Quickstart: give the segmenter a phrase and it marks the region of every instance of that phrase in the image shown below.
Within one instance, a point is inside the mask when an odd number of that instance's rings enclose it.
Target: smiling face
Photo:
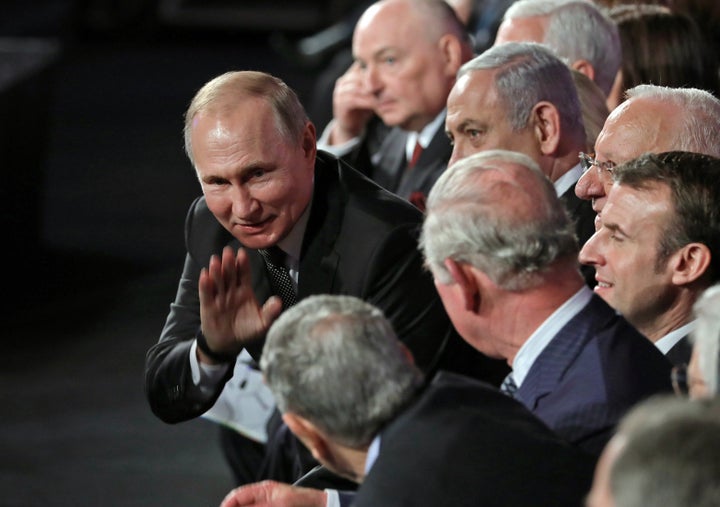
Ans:
[[[429,25],[427,21],[417,9],[412,9],[409,2],[396,0],[373,6],[359,20],[353,38],[353,53],[362,73],[365,91],[374,95],[376,99],[375,111],[386,125],[400,127],[406,130],[419,131],[432,121],[443,109],[460,62],[452,60],[442,44],[429,33],[418,28]]]
[[[477,70],[468,72],[458,79],[448,97],[447,106],[446,131],[453,144],[453,151],[448,165],[475,153],[492,149],[502,149],[521,152],[536,160],[541,156],[538,144],[531,128],[525,128],[520,131],[514,131],[509,121],[508,114],[496,91],[494,70]]]
[[[674,211],[668,185],[654,183],[647,189],[639,190],[617,184],[613,186],[603,212],[602,226],[586,243],[580,253],[580,262],[595,267],[597,284],[595,290],[608,304],[625,316],[627,320],[641,331],[652,328],[658,316],[665,314],[674,299],[674,286],[672,282],[671,257],[661,260],[659,256],[659,245]]]
[[[315,157],[315,132],[311,122],[306,125],[301,142],[290,142],[279,133],[270,107],[264,99],[250,97],[230,112],[215,114],[199,113],[194,119],[191,131],[194,161],[208,207],[222,225],[246,247],[257,249],[274,245],[289,233],[310,202],[312,194]]]

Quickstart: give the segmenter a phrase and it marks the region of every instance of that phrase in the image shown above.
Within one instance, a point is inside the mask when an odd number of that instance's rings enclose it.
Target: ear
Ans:
[[[450,34],[446,34],[438,40],[438,48],[445,62],[445,66],[446,74],[454,79],[455,78],[460,67],[467,58],[465,58],[463,45],[458,38]]]
[[[298,415],[291,412],[287,412],[282,415],[282,419],[288,427],[302,442],[310,451],[315,459],[321,462],[327,462],[330,455],[329,451],[328,444],[323,433],[316,428],[316,426],[306,419]]]
[[[469,264],[461,263],[449,258],[444,261],[444,265],[459,288],[463,299],[463,306],[465,310],[474,313],[478,313],[480,302],[480,288],[478,284],[472,268]]]
[[[580,59],[573,62],[570,66],[571,68],[576,70],[587,76],[590,80],[594,81],[595,72],[594,68],[591,63],[584,59]]]
[[[673,269],[672,282],[678,286],[687,285],[701,278],[707,271],[711,261],[711,253],[708,247],[701,243],[690,243],[683,247],[671,257],[671,268]]]
[[[536,104],[531,113],[531,124],[535,135],[538,141],[540,150],[543,155],[553,155],[557,150],[560,142],[561,128],[559,114],[555,106],[549,102],[541,101]]]
[[[313,122],[307,121],[302,134],[301,146],[306,160],[311,162],[314,167],[315,162],[317,147],[316,131]]]

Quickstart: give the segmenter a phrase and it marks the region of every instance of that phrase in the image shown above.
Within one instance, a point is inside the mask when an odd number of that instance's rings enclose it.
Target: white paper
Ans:
[[[271,392],[264,382],[260,371],[250,366],[254,361],[244,349],[236,362],[232,378],[226,384],[221,394],[213,407],[202,415],[202,417],[234,429],[245,436],[261,443],[267,443],[266,423],[276,406]]]

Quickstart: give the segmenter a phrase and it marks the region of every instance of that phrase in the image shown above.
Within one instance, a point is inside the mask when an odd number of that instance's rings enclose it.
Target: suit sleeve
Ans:
[[[193,244],[208,244],[205,235],[208,229],[200,224],[196,216],[199,199],[191,206],[185,225],[187,252],[183,270],[178,286],[176,297],[173,301],[158,343],[151,347],[146,355],[145,372],[145,392],[153,413],[165,422],[175,423],[191,419],[200,415],[209,409],[219,396],[226,381],[232,376],[233,370],[232,365],[228,370],[224,379],[218,384],[216,392],[208,398],[201,395],[192,382],[189,358],[189,352],[196,333],[201,326],[198,290],[198,281],[201,268],[201,263],[193,252]],[[195,238],[195,229],[200,229],[201,238]]]
[[[451,325],[436,291],[430,273],[424,269],[422,257],[417,247],[419,224],[407,224],[396,228],[377,247],[369,260],[365,290],[366,300],[383,310],[387,318],[391,321],[398,336],[413,353],[416,363],[425,371],[431,370],[441,353],[450,330]]]

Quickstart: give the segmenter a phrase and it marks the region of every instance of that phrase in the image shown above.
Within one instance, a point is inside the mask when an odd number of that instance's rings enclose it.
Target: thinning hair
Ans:
[[[613,179],[617,184],[640,190],[648,189],[657,184],[667,185],[670,189],[671,203],[673,208],[672,217],[664,227],[658,247],[658,264],[662,263],[683,246],[692,243],[701,243],[707,246],[711,254],[710,265],[704,279],[705,286],[709,286],[720,279],[720,159],[699,153],[674,151],[657,154],[647,153],[613,169]]]
[[[185,150],[191,162],[195,165],[192,147],[191,131],[194,118],[200,113],[207,114],[227,115],[232,113],[240,104],[249,99],[258,98],[265,100],[270,106],[273,113],[278,133],[290,143],[294,145],[301,143],[304,130],[309,120],[307,115],[297,95],[288,85],[278,78],[264,72],[250,71],[233,71],[219,75],[204,85],[194,96],[184,116],[184,134]]]
[[[593,66],[595,73],[594,80],[605,94],[609,94],[620,66],[622,55],[620,39],[616,25],[604,9],[588,0],[517,0],[506,11],[502,20],[541,16],[548,18],[543,43],[551,48],[559,56],[569,64],[579,60],[586,60]]]
[[[411,5],[415,6],[427,21],[424,32],[434,41],[439,39],[446,34],[452,34],[465,44],[470,48],[472,47],[472,40],[466,26],[459,18],[456,11],[444,0],[409,0]]]
[[[355,448],[367,446],[384,425],[394,418],[413,398],[425,378],[404,351],[389,322],[378,308],[353,296],[317,295],[306,298],[283,313],[270,328],[260,362],[264,376],[281,412],[292,412],[310,421],[338,443]]]
[[[720,447],[720,406],[717,400],[685,400],[669,397],[650,398],[636,407],[622,420],[617,436],[622,446],[610,469],[609,483],[616,507],[642,507],[651,506],[676,507],[709,507],[718,505],[720,497],[720,462],[717,458],[717,451]]]
[[[494,75],[497,94],[513,130],[520,131],[528,127],[533,108],[541,101],[551,102],[558,111],[563,129],[568,132],[584,132],[581,108],[576,88],[569,68],[550,50],[541,44],[529,42],[509,42],[492,47],[463,65],[458,72],[458,78],[473,71],[488,70],[497,70]]]
[[[647,84],[641,84],[626,91],[627,99],[645,100],[672,106],[678,111],[673,125],[675,150],[700,153],[720,158],[720,142],[718,142],[718,132],[720,132],[720,100],[708,91],[695,88],[676,88]]]
[[[697,322],[695,330],[691,333],[690,338],[697,352],[698,364],[705,383],[712,396],[720,395],[720,285],[716,284],[706,289],[696,302],[693,307]]]
[[[472,265],[487,274],[493,282],[507,290],[523,290],[541,284],[543,273],[560,259],[576,259],[578,247],[573,225],[552,184],[540,170],[536,163],[524,154],[502,150],[487,150],[460,160],[445,171],[432,188],[427,201],[427,215],[422,228],[420,247],[423,252],[426,265],[440,283],[452,283],[452,278],[444,264],[446,258]],[[488,182],[481,179],[493,172],[510,175],[510,181]]]

